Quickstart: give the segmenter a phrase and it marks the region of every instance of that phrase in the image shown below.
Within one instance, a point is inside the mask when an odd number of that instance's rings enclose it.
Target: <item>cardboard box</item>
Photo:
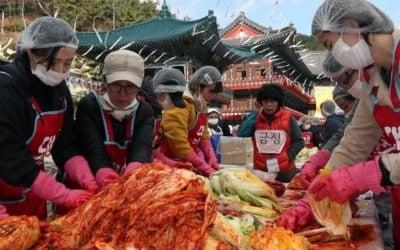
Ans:
[[[221,164],[232,165],[253,165],[253,148],[252,141],[250,137],[246,138],[232,137],[226,136],[222,136],[220,140],[219,146],[221,158]]]

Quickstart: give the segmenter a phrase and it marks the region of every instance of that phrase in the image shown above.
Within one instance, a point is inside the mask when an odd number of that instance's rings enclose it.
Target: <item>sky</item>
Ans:
[[[231,22],[243,11],[247,17],[263,26],[275,29],[279,29],[286,26],[290,23],[293,23],[298,33],[310,35],[311,31],[311,24],[315,11],[324,0],[166,0],[171,12],[177,15],[177,18],[182,19],[187,16],[193,20],[201,18],[207,15],[209,10],[213,10],[220,28],[224,28]],[[400,1],[396,0],[369,0],[375,5],[389,16],[390,16],[397,27],[400,27]],[[163,0],[156,0],[159,6],[162,4]]]

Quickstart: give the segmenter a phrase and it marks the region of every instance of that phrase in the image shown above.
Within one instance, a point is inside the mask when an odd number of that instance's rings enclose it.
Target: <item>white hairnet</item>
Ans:
[[[214,92],[221,92],[223,89],[222,82],[222,78],[220,73],[218,69],[212,66],[204,66],[200,68],[192,75],[192,76],[189,82],[189,90],[194,91],[196,85],[200,84],[201,85],[207,85],[216,84]]]
[[[182,72],[176,69],[172,68],[167,68],[169,69],[163,69],[157,72],[153,79],[154,92],[156,93],[160,93],[164,92],[165,93],[184,92],[186,89],[186,83],[185,78]]]
[[[316,11],[312,24],[312,34],[317,35],[324,31],[339,32],[346,31],[344,32],[364,33],[369,32],[376,33],[380,32],[385,33],[392,33],[394,30],[394,25],[390,18],[372,4],[365,0],[325,0],[321,6]],[[346,21],[350,19],[356,21],[359,25],[359,29],[348,27],[346,27]]]
[[[69,47],[78,48],[78,40],[74,31],[70,25],[62,19],[51,17],[45,16],[47,17],[40,17],[36,19],[25,29],[21,33],[17,45],[17,50],[19,51],[27,49],[32,49],[49,48],[61,46],[62,47]]]
[[[348,68],[343,66],[337,62],[337,61],[332,55],[330,51],[327,51],[323,62],[323,67],[324,75],[330,78],[337,77],[341,75],[345,72],[349,70]]]
[[[346,90],[342,88],[338,85],[336,85],[333,90],[332,93],[333,100],[337,100],[336,99],[348,96],[351,96]]]
[[[330,116],[331,115],[336,114],[336,105],[334,101],[330,100],[325,100],[327,101],[324,101],[322,106],[322,110],[326,116]]]

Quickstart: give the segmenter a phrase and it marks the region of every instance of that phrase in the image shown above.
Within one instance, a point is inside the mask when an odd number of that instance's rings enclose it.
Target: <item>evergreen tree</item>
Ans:
[[[298,41],[302,41],[302,43],[305,47],[306,48],[311,51],[318,51],[325,50],[325,48],[317,41],[315,37],[302,34],[298,34],[296,37],[295,42],[296,44]]]
[[[0,1],[0,10],[2,10],[6,19],[19,19],[19,22],[15,22],[9,21],[3,25],[5,31],[17,32],[22,30],[24,26],[21,20],[23,14],[28,23],[37,17],[49,14],[53,15],[58,12],[58,17],[62,18],[72,25],[76,24],[76,31],[93,31],[93,22],[98,30],[111,29],[125,26],[145,21],[152,18],[157,15],[156,3],[148,0],[142,2],[138,0],[40,0],[41,8],[37,0],[9,0],[7,1]]]

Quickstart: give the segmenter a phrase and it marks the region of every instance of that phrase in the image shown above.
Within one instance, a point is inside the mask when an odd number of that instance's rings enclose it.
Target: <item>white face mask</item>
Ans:
[[[113,117],[119,121],[121,121],[132,115],[137,109],[139,105],[139,104],[136,98],[132,101],[133,102],[123,109],[120,109],[113,104],[112,103],[108,95],[108,93],[105,93],[102,98],[101,102],[102,108],[110,113]]]
[[[364,83],[359,79],[352,85],[352,87],[346,91],[355,98],[359,99],[360,98],[363,86]]]
[[[58,85],[70,75],[70,71],[68,69],[68,71],[64,73],[60,73],[52,70],[47,70],[47,68],[41,64],[37,64],[35,68],[35,69],[32,70],[32,74],[33,74],[39,78],[43,83],[49,86],[53,86],[53,87]]]
[[[303,128],[305,130],[309,130],[311,126],[310,124],[306,124],[308,125],[304,125]]]
[[[333,45],[332,54],[337,61],[342,65],[352,69],[361,69],[369,65],[374,63],[374,59],[373,59],[370,51],[368,45],[365,40],[359,37],[359,41],[353,46],[348,45],[347,43],[343,41],[343,32],[342,37],[338,39],[334,46]]]
[[[209,124],[212,125],[217,125],[219,120],[217,119],[219,118],[209,118],[208,121]]]

